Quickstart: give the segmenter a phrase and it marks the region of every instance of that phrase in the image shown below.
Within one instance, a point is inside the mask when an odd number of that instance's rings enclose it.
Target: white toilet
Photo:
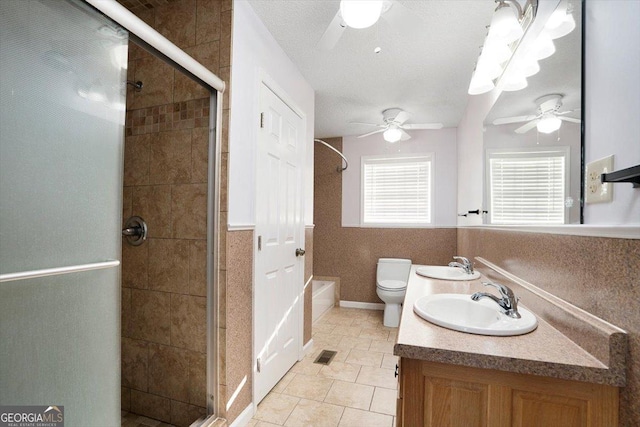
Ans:
[[[376,286],[377,295],[385,303],[384,316],[384,326],[391,327],[398,327],[399,325],[401,310],[401,305],[404,299],[411,266],[411,259],[380,258],[377,263]]]

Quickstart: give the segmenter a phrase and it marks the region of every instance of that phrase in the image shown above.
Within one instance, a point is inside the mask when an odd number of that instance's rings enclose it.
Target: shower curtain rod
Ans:
[[[335,152],[336,153],[343,159],[345,163],[345,167],[343,168],[342,169],[341,165],[337,167],[337,171],[340,173],[348,168],[348,162],[345,156],[338,150],[326,142],[320,139],[314,139],[315,142],[318,142],[324,145]]]

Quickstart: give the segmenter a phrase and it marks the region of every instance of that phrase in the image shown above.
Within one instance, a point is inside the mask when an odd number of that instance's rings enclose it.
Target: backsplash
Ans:
[[[482,257],[501,268],[577,306],[582,309],[623,329],[629,334],[629,349],[627,371],[627,386],[621,389],[620,426],[640,425],[640,336],[640,240],[561,235],[499,230],[484,228],[458,228],[458,253],[468,257]]]

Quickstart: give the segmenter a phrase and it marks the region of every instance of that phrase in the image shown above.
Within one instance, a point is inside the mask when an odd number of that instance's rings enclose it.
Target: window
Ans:
[[[565,198],[568,193],[568,183],[569,147],[554,147],[553,149],[535,150],[487,150],[487,181],[490,224],[565,224]]]
[[[397,157],[392,158],[375,156],[362,158],[362,181],[361,224],[369,226],[404,226],[427,225],[432,222],[432,185],[433,155],[424,155]]]

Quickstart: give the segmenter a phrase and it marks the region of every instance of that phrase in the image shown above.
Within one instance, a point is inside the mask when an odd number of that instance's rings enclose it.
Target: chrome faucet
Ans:
[[[457,260],[461,261],[461,263],[457,262],[451,262],[447,265],[450,267],[457,267],[461,268],[468,274],[473,274],[474,272],[473,263],[469,261],[470,260],[465,257],[459,256],[454,256],[453,258]]]
[[[507,316],[518,319],[522,317],[521,316],[518,311],[517,306],[519,298],[515,296],[512,290],[507,286],[495,283],[487,282],[481,282],[485,286],[491,286],[498,289],[501,298],[498,298],[492,294],[483,292],[476,292],[471,297],[472,301],[477,301],[483,298],[488,298],[496,302],[504,311]]]

